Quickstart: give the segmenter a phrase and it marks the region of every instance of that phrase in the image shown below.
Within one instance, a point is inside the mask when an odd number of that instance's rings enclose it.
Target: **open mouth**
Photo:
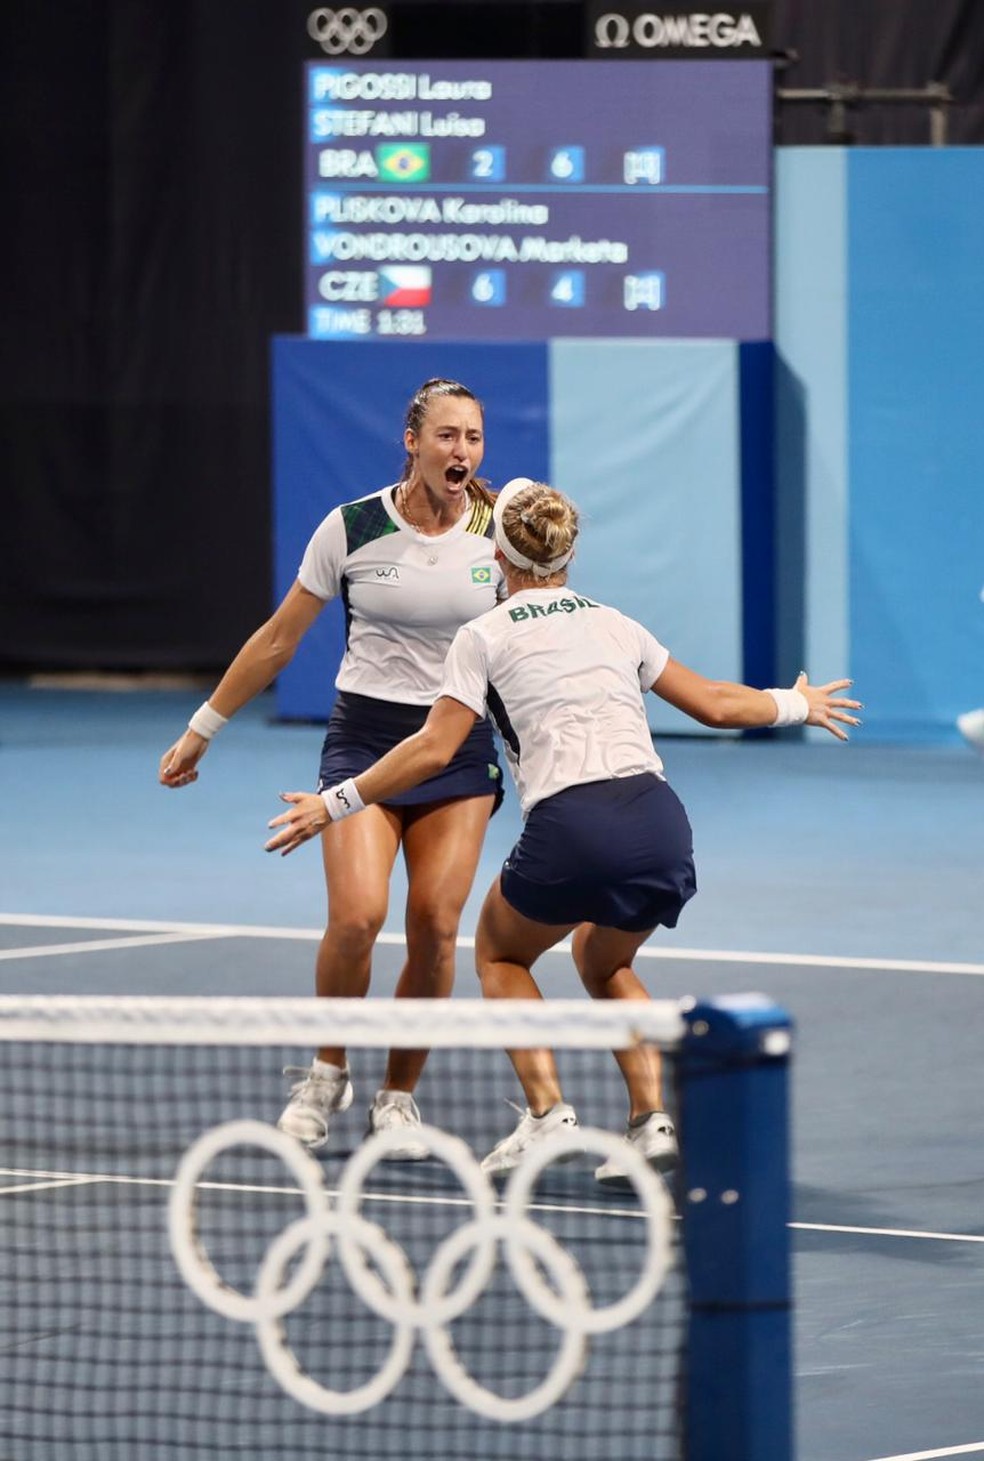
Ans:
[[[461,466],[452,466],[446,472],[446,480],[453,485],[462,485],[467,479],[468,473],[466,468]]]

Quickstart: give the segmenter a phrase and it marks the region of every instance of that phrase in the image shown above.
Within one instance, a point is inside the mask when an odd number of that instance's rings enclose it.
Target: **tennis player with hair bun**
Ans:
[[[618,612],[566,587],[578,528],[577,509],[564,495],[544,484],[517,478],[498,494],[494,514],[496,557],[505,575],[508,599],[458,630],[448,654],[440,694],[421,729],[362,774],[326,788],[321,794],[283,793],[289,808],[271,821],[267,850],[288,853],[332,822],[389,799],[443,768],[487,710],[498,725],[519,796],[525,827],[484,902],[477,930],[476,962],[483,993],[488,998],[542,998],[530,969],[541,955],[574,930],[573,955],[583,986],[594,999],[646,1000],[650,996],[632,968],[636,952],[658,926],[672,927],[696,889],[690,826],[684,808],[666,780],[648,728],[643,696],[649,689],[702,724],[721,729],[812,724],[845,741],[844,725],[856,726],[859,702],[842,696],[849,679],[814,687],[802,673],[791,689],[765,689],[707,679],[675,660],[647,629]],[[481,1165],[491,1176],[512,1170],[530,1146],[559,1128],[576,1127],[578,1118],[561,1091],[553,1055],[548,1049],[509,1052],[528,1104],[515,1130],[496,1145]],[[627,1141],[657,1170],[668,1171],[677,1161],[676,1131],[664,1107],[658,1055],[642,1048],[615,1054],[628,1090]],[[595,1173],[602,1182],[625,1180],[620,1164],[609,1158]]]
[[[161,759],[159,780],[170,788],[190,784],[214,734],[282,670],[327,602],[341,595],[346,610],[346,644],[322,754],[319,787],[346,782],[422,725],[440,689],[445,654],[460,624],[494,606],[502,579],[493,558],[492,498],[477,474],[484,452],[483,408],[470,390],[455,381],[433,378],[422,385],[408,405],[403,438],[407,456],[400,482],[336,508],[320,523],[308,545],[293,586],[271,618],[248,640],[185,732]],[[453,987],[458,924],[475,875],[487,822],[503,791],[491,724],[472,716],[466,732],[440,767],[323,839],[323,857],[328,899],[328,924],[317,954],[316,987],[319,995],[361,997],[369,991],[372,949],[386,917],[391,873],[401,846],[407,870],[406,959],[396,989],[397,997],[445,997]],[[278,1125],[311,1149],[326,1145],[333,1114],[350,1106],[354,1095],[344,1049],[321,1048],[309,1067],[284,1072],[296,1078]],[[413,1133],[421,1118],[413,1097],[427,1051],[393,1051],[369,1114],[369,1130],[400,1129],[407,1139],[391,1156],[413,1161],[429,1154]]]

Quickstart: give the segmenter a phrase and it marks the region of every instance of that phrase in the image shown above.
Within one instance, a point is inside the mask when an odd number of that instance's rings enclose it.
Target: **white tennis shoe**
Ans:
[[[431,1155],[428,1147],[412,1139],[413,1129],[421,1127],[421,1116],[412,1095],[398,1090],[382,1089],[377,1092],[369,1111],[369,1134],[385,1131],[401,1130],[407,1132],[407,1141],[385,1152],[385,1159],[393,1161],[416,1161],[425,1159]]]
[[[977,750],[984,753],[984,707],[963,713],[957,718],[956,725],[961,734],[968,743]]]
[[[483,1172],[490,1177],[512,1171],[519,1165],[526,1151],[552,1134],[578,1127],[578,1120],[574,1108],[563,1102],[558,1102],[545,1113],[537,1118],[529,1109],[514,1108],[520,1111],[520,1120],[512,1133],[498,1143],[480,1164]],[[570,1151],[557,1160],[570,1161],[577,1155],[577,1151]]]
[[[316,1057],[309,1067],[285,1067],[284,1075],[300,1077],[292,1087],[289,1100],[277,1123],[278,1128],[312,1150],[320,1149],[327,1143],[331,1118],[337,1112],[345,1111],[352,1103],[354,1094],[348,1066],[340,1068],[322,1061]]]
[[[675,1168],[679,1160],[679,1150],[674,1124],[665,1112],[653,1111],[626,1127],[625,1142],[637,1151],[657,1172],[666,1173]],[[629,1180],[617,1159],[610,1156],[595,1172],[596,1179],[603,1183],[624,1184]]]

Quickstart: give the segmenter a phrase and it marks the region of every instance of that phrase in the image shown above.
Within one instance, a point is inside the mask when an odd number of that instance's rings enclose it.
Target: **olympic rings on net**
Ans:
[[[256,1295],[261,1313],[256,1322],[257,1342],[269,1370],[287,1394],[311,1409],[328,1415],[358,1414],[383,1400],[401,1379],[409,1365],[415,1338],[412,1321],[393,1322],[393,1339],[388,1356],[374,1378],[346,1392],[328,1389],[306,1373],[287,1343],[276,1309],[280,1282],[296,1250],[319,1234],[339,1236],[344,1223],[348,1241],[370,1251],[398,1295],[409,1305],[414,1279],[404,1253],[378,1226],[352,1214],[343,1219],[338,1213],[327,1209],[316,1216],[299,1219],[283,1231],[270,1246],[262,1262],[257,1278]]]
[[[359,55],[367,53],[388,30],[388,18],[380,8],[373,7],[362,10],[352,7],[337,9],[319,8],[310,13],[307,23],[308,33],[328,55],[346,54]]]
[[[546,1319],[557,1327],[577,1326],[586,1334],[598,1334],[622,1327],[638,1317],[652,1301],[663,1282],[672,1261],[672,1203],[664,1186],[642,1157],[621,1138],[601,1129],[580,1127],[566,1134],[560,1131],[526,1153],[520,1165],[511,1173],[505,1194],[505,1217],[508,1225],[522,1222],[536,1180],[545,1167],[562,1156],[590,1152],[617,1161],[635,1190],[645,1215],[646,1247],[642,1270],[633,1288],[620,1299],[604,1306],[571,1310],[543,1283],[535,1265],[529,1260],[528,1251],[505,1243],[506,1258],[517,1284],[529,1302]]]
[[[582,1326],[568,1323],[557,1325],[564,1338],[551,1370],[539,1385],[519,1397],[506,1397],[481,1385],[467,1372],[458,1355],[447,1327],[438,1321],[425,1320],[421,1330],[432,1365],[451,1394],[474,1412],[500,1422],[525,1420],[541,1413],[560,1399],[583,1369],[587,1356],[587,1341]],[[451,1234],[435,1251],[425,1277],[422,1295],[423,1310],[426,1315],[431,1303],[437,1311],[447,1281],[463,1252],[474,1243],[500,1238],[511,1255],[518,1243],[526,1257],[532,1253],[544,1264],[559,1289],[561,1306],[582,1307],[590,1295],[580,1266],[549,1232],[524,1218],[517,1225],[501,1214],[484,1223],[476,1220]]]
[[[339,1233],[339,1259],[354,1290],[366,1305],[393,1322],[409,1322],[419,1326],[427,1322],[447,1324],[465,1312],[484,1289],[496,1264],[496,1242],[488,1225],[495,1211],[495,1193],[465,1142],[434,1127],[422,1126],[414,1131],[414,1140],[442,1160],[456,1176],[473,1204],[475,1217],[482,1230],[482,1242],[476,1245],[474,1256],[462,1275],[457,1292],[441,1295],[432,1308],[421,1301],[407,1306],[389,1294],[361,1257],[361,1244],[350,1242],[344,1224]],[[347,1161],[338,1185],[335,1207],[341,1218],[357,1215],[362,1200],[365,1177],[389,1152],[405,1144],[405,1134],[398,1129],[372,1134]]]
[[[464,1141],[425,1124],[413,1136],[451,1169],[463,1188],[474,1216],[435,1247],[416,1297],[416,1276],[402,1248],[360,1212],[367,1174],[406,1138],[399,1130],[371,1135],[343,1167],[334,1207],[329,1207],[320,1166],[298,1143],[270,1125],[243,1120],[212,1128],[195,1141],[178,1166],[169,1207],[169,1235],[176,1263],[186,1282],[202,1301],[224,1317],[254,1325],[265,1363],[284,1390],[301,1403],[324,1414],[355,1414],[388,1396],[407,1369],[418,1330],[436,1373],[453,1396],[477,1413],[502,1422],[529,1419],[558,1401],[584,1367],[590,1335],[609,1331],[636,1319],[657,1293],[671,1261],[671,1204],[665,1189],[638,1153],[610,1133],[590,1128],[551,1137],[527,1153],[507,1183],[500,1213],[493,1188]],[[549,1233],[526,1215],[536,1180],[551,1161],[586,1151],[617,1159],[636,1191],[646,1218],[646,1250],[639,1278],[625,1296],[605,1306],[592,1306],[589,1287],[575,1258]],[[253,1295],[242,1294],[224,1282],[212,1264],[196,1232],[196,1187],[208,1163],[228,1147],[253,1144],[281,1158],[300,1186],[307,1214],[289,1225],[271,1243],[261,1261]],[[525,1394],[508,1398],[483,1386],[465,1370],[448,1329],[485,1290],[495,1268],[500,1243],[517,1287],[539,1316],[561,1332],[561,1344],[546,1377]],[[373,1313],[393,1326],[393,1342],[376,1375],[348,1392],[328,1389],[306,1373],[288,1344],[281,1321],[313,1293],[334,1250],[351,1287]]]
[[[169,1237],[176,1264],[187,1284],[206,1305],[224,1317],[240,1322],[257,1322],[262,1312],[259,1300],[234,1290],[219,1275],[198,1238],[196,1223],[196,1184],[211,1161],[222,1152],[238,1145],[255,1145],[281,1158],[300,1186],[309,1218],[314,1218],[326,1210],[327,1200],[318,1163],[300,1146],[273,1127],[255,1120],[240,1120],[216,1126],[199,1137],[185,1153],[176,1172],[169,1203]],[[304,1257],[285,1288],[267,1300],[268,1312],[276,1316],[286,1313],[304,1301],[319,1280],[328,1254],[328,1236],[324,1230],[315,1231]]]

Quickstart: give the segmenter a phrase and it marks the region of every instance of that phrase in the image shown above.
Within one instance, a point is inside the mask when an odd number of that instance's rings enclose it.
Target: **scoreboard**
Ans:
[[[771,243],[772,67],[768,61],[309,62],[306,68],[305,149],[306,332],[318,339],[540,340],[561,337],[766,339],[771,334]]]

